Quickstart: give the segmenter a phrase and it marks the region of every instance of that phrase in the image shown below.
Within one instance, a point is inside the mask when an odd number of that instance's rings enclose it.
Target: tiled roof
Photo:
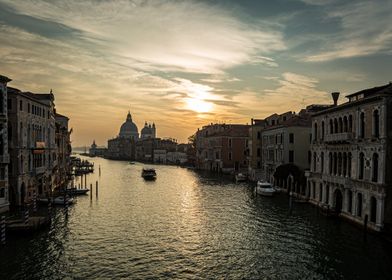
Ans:
[[[362,90],[352,94],[350,94],[346,96],[347,98],[362,94],[366,97],[377,93],[392,93],[392,84],[391,82],[385,85],[371,88]]]

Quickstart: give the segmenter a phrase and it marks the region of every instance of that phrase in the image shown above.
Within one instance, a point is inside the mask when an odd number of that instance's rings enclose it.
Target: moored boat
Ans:
[[[236,183],[237,182],[245,182],[247,180],[247,176],[245,174],[241,173],[237,173],[235,176]]]
[[[263,181],[258,181],[257,184],[256,189],[256,193],[265,196],[273,196],[276,192],[276,191],[271,183]]]
[[[74,199],[72,197],[66,196],[64,199],[64,196],[60,196],[56,197],[51,200],[52,204],[57,205],[65,205],[65,204],[67,200],[68,205],[69,205],[74,203]],[[49,198],[37,198],[38,203],[47,204],[49,203]]]
[[[157,175],[155,169],[151,168],[143,168],[141,176],[146,180],[155,180]]]

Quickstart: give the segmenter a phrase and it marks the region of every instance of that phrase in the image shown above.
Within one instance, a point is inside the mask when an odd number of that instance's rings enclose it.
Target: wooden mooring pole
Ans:
[[[98,181],[96,181],[96,198],[98,198]]]
[[[92,184],[90,184],[90,200],[92,200]]]
[[[1,244],[4,245],[6,244],[6,231],[5,216],[1,216],[0,223],[0,234]]]

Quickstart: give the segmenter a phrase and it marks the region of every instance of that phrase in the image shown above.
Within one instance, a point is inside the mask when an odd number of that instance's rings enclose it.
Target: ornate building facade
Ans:
[[[11,81],[11,79],[0,75],[0,213],[8,210],[9,206],[8,195],[9,191],[8,170],[9,159],[8,146],[8,129],[7,90],[7,83]]]
[[[308,194],[310,202],[321,207],[332,209],[341,216],[355,223],[362,224],[368,223],[368,227],[378,231],[382,230],[386,224],[392,224],[392,165],[392,83],[386,85],[360,91],[347,96],[348,102],[333,107],[313,115],[312,124],[311,167],[308,176]],[[339,93],[335,93],[336,100]]]

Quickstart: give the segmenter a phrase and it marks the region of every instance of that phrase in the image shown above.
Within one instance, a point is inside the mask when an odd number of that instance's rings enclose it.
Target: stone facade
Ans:
[[[54,96],[52,93],[46,94],[37,94],[29,92],[22,92],[17,89],[9,88],[8,95],[8,133],[10,157],[10,170],[9,174],[10,186],[10,201],[12,205],[19,206],[29,203],[34,194],[45,196],[49,194],[55,180],[52,175],[52,171],[57,163],[57,150],[55,142],[55,134],[56,132],[54,110]]]
[[[68,127],[69,118],[60,114],[56,113],[55,114],[56,132],[56,136],[55,140],[57,149],[56,157],[54,159],[54,167],[52,171],[55,176],[53,184],[52,183],[53,188],[63,188],[67,182],[71,173],[71,168],[70,158],[72,150],[71,145],[70,136],[72,132]]]
[[[248,144],[249,136],[249,125],[230,124],[212,124],[203,127],[196,132],[195,140],[196,154],[196,168],[204,170],[227,173],[243,171],[247,171],[248,167],[248,158],[249,148]]]
[[[9,78],[0,75],[0,137],[0,213],[7,211],[9,208],[9,204],[8,195],[9,191],[8,170],[9,159],[8,146],[8,128],[7,97],[7,83],[11,81]]]
[[[392,224],[392,201],[391,197],[392,177],[391,171],[392,167],[392,142],[392,84],[361,91],[347,96],[349,101],[338,106],[320,112],[313,115],[312,122],[311,168],[308,177],[308,186],[307,195],[312,203],[321,207],[332,209],[343,217],[359,224],[363,224],[367,221],[370,228],[380,232],[386,224]]]
[[[272,183],[275,181],[275,173],[278,167],[287,164],[291,164],[304,171],[309,168],[309,159],[308,157],[310,145],[311,127],[310,116],[307,110],[303,110],[298,114],[289,112],[279,115],[275,114],[265,119],[266,123],[266,127],[262,131],[262,144],[261,148],[262,158],[261,163],[262,175],[262,179]],[[281,182],[275,182],[275,184],[285,188],[285,185],[281,185]]]

